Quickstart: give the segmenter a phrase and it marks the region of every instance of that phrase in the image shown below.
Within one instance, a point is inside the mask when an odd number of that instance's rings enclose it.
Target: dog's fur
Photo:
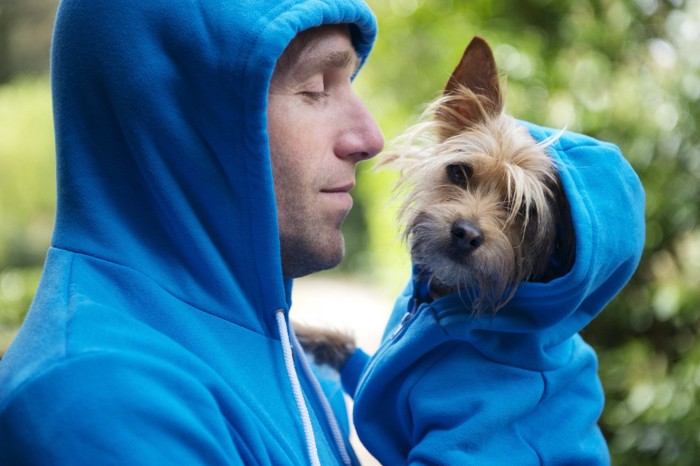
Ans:
[[[427,119],[407,132],[396,150],[386,156],[385,162],[400,162],[403,174],[400,185],[409,191],[400,212],[405,236],[410,244],[413,263],[429,272],[431,293],[436,297],[459,291],[469,296],[473,313],[497,312],[512,296],[521,281],[547,281],[559,272],[550,268],[550,259],[556,250],[560,261],[571,262],[572,244],[557,245],[557,224],[562,225],[568,215],[555,164],[547,153],[547,147],[553,140],[537,143],[520,123],[503,112],[503,98],[496,65],[491,49],[483,39],[476,37],[470,43],[439,99],[430,106]],[[573,241],[560,233],[559,240]]]
[[[537,143],[524,126],[503,112],[504,101],[495,60],[491,49],[483,39],[475,37],[469,44],[439,99],[430,105],[422,121],[406,132],[391,151],[385,155],[382,163],[399,164],[402,174],[398,188],[406,197],[399,212],[405,238],[409,242],[413,264],[426,275],[431,297],[435,298],[460,291],[471,314],[495,313],[509,301],[522,281],[548,281],[566,272],[573,261],[574,247],[573,229],[555,163],[546,152],[553,139]],[[337,339],[337,335],[327,335],[330,347],[348,348],[348,337]],[[300,338],[303,344],[313,338],[315,350],[319,349],[318,340],[308,328]],[[344,356],[336,355],[331,359],[342,364]]]

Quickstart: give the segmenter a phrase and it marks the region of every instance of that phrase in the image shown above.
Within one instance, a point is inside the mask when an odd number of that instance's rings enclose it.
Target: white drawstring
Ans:
[[[314,433],[308,409],[306,405],[300,383],[295,369],[290,341],[288,328],[283,309],[276,311],[276,318],[282,346],[285,364],[289,380],[291,384],[295,400],[301,420],[306,441],[308,458],[312,466],[320,466],[320,461],[318,455]]]
[[[341,432],[332,408],[306,358],[302,347],[293,331],[290,333],[295,350],[300,355],[299,360],[305,374],[312,384],[312,386],[321,404],[329,424],[333,438],[340,454],[343,464],[351,466],[352,462],[348,452]]]

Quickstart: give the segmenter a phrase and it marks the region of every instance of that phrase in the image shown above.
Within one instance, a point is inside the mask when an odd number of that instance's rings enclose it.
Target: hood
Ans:
[[[571,338],[587,325],[629,281],[640,261],[645,239],[645,195],[639,178],[616,146],[582,135],[566,132],[557,135],[557,131],[522,122],[537,141],[558,137],[548,150],[558,167],[563,188],[570,208],[576,240],[575,262],[567,274],[546,283],[522,282],[511,300],[495,315],[468,316],[463,310],[465,297],[455,294],[436,300],[430,304],[431,311],[445,332],[455,339],[470,341],[489,358],[521,367],[543,369],[555,367],[571,357]],[[386,339],[394,331],[406,309],[410,309],[412,300],[422,295],[419,271],[414,271],[414,278],[399,300],[387,328]]]
[[[292,282],[282,277],[276,210],[268,143],[266,115],[268,85],[278,56],[299,31],[323,24],[349,23],[354,45],[364,62],[376,35],[376,19],[362,0],[255,0],[131,1],[127,2],[62,0],[59,6],[52,45],[51,69],[57,153],[58,207],[52,246],[109,261],[136,270],[182,301],[257,332],[269,333],[276,329],[274,311],[289,308]]]

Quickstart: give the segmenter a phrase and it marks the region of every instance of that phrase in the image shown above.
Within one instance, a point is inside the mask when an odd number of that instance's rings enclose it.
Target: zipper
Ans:
[[[388,341],[391,341],[398,337],[398,335],[409,323],[413,317],[417,314],[417,310],[420,305],[418,298],[413,297],[412,301],[412,305],[410,310],[405,313],[402,319],[399,324],[390,337]]]
[[[421,304],[417,298],[413,298],[413,302],[410,310],[406,312],[396,329],[389,338],[385,341],[371,358],[358,383],[359,388],[363,387],[365,379],[372,371],[377,362],[381,360],[381,356],[405,333],[416,315],[417,315]]]

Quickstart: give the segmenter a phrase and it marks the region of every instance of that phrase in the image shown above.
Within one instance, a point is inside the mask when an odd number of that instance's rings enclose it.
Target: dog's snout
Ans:
[[[484,238],[481,229],[471,222],[466,220],[458,220],[452,224],[451,232],[453,245],[459,254],[466,254],[470,253],[482,245],[484,241]]]

